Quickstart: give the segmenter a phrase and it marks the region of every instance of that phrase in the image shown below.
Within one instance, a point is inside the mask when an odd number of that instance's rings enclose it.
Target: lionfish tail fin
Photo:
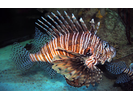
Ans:
[[[120,62],[116,62],[106,63],[106,64],[105,68],[110,72],[113,74],[117,74],[115,75],[120,74],[127,68],[127,67],[125,62],[121,61]]]
[[[12,52],[11,56],[10,54],[12,61],[17,69],[25,70],[30,68],[31,66],[32,68],[33,63],[30,58],[29,53],[25,48],[18,43],[14,43],[14,45],[13,45],[11,50]]]

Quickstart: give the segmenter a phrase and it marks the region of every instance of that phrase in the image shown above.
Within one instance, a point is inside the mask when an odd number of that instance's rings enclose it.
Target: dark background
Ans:
[[[34,8],[1,8],[0,11],[0,48],[13,43],[16,42],[14,41],[18,42],[33,38],[35,26],[35,21],[43,14],[41,13],[36,9]]]

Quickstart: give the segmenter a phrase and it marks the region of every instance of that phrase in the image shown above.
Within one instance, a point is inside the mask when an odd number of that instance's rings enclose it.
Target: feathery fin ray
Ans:
[[[116,62],[112,63],[114,62],[110,63],[106,63],[106,69],[110,72],[114,74],[119,75],[117,78],[116,83],[124,83],[129,81],[133,79],[133,70],[129,68],[127,68],[126,63],[122,61],[118,61],[120,62]]]

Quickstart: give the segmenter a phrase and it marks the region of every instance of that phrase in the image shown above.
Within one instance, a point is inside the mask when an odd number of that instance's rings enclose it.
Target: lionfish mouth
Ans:
[[[111,51],[113,52],[112,58],[114,58],[116,56],[116,52],[115,48],[111,47]]]

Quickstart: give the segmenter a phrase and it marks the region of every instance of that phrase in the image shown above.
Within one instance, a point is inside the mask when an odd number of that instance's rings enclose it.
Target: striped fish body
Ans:
[[[91,26],[90,32],[87,28],[86,25],[82,19],[81,17],[80,20],[80,24],[77,20],[73,13],[72,16],[72,21],[66,12],[64,12],[66,16],[66,18],[64,18],[57,10],[58,16],[53,13],[51,13],[57,21],[58,22],[54,21],[54,19],[48,15],[48,17],[52,20],[55,25],[55,27],[44,18],[42,16],[41,19],[36,22],[37,25],[43,29],[52,37],[50,41],[43,46],[40,51],[34,54],[29,53],[29,58],[31,62],[41,61],[44,62],[48,62],[53,64],[52,68],[58,72],[59,73],[65,76],[66,79],[68,84],[75,86],[81,86],[86,85],[88,88],[89,84],[95,85],[95,82],[99,83],[101,79],[102,75],[100,74],[102,73],[100,69],[95,66],[99,63],[105,64],[105,60],[106,61],[110,62],[111,60],[115,55],[115,49],[108,44],[107,42],[103,41],[98,37],[96,35],[97,31],[100,25],[99,21],[96,27],[95,26],[93,18],[90,22]]]

